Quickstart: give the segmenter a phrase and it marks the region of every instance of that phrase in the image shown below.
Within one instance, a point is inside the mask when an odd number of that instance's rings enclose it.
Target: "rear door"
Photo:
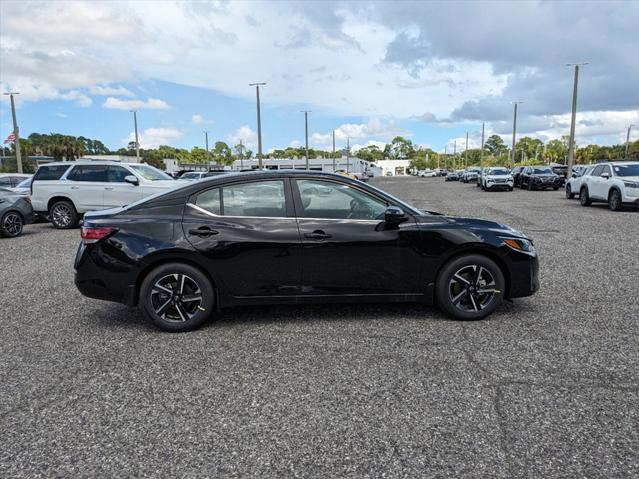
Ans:
[[[66,175],[66,179],[69,184],[68,187],[69,194],[74,203],[76,210],[82,213],[87,211],[104,209],[104,196],[105,188],[110,185],[107,180],[107,170],[108,166],[103,164],[82,164],[76,166]]]
[[[239,181],[205,189],[189,198],[183,220],[184,233],[190,243],[207,257],[229,293],[237,297],[286,296],[298,294],[300,290],[301,266],[301,245],[298,227],[294,214],[289,179],[257,179],[249,181]]]
[[[317,295],[387,295],[419,292],[419,280],[423,262],[417,253],[419,234],[414,218],[409,217],[407,221],[389,230],[383,227],[384,214],[388,204],[385,200],[353,185],[335,180],[298,178],[292,185],[302,243],[302,288],[304,294]]]

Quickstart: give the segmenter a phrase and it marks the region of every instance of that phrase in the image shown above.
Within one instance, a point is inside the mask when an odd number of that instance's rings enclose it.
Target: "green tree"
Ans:
[[[499,135],[492,135],[484,142],[484,148],[492,155],[497,156],[504,152],[508,149],[503,140]]]
[[[516,159],[520,160],[522,151],[523,151],[525,159],[535,159],[538,153],[540,153],[543,146],[543,142],[539,139],[535,139],[526,136],[521,138],[516,144],[515,149],[516,155]]]
[[[392,159],[412,159],[415,154],[415,150],[412,141],[404,138],[400,136],[396,136],[389,145],[388,143],[384,150],[384,156],[387,156]]]
[[[375,162],[383,159],[384,154],[382,150],[380,150],[378,146],[374,145],[369,145],[358,150],[355,154],[356,157],[369,162]],[[332,156],[332,154],[329,154],[328,157]]]
[[[232,152],[230,147],[226,143],[222,141],[217,141],[212,151],[213,159],[215,162],[221,165],[231,165],[234,159]]]

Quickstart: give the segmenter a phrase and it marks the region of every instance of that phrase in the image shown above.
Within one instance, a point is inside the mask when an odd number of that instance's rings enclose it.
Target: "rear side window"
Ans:
[[[223,214],[227,216],[272,217],[286,217],[286,208],[284,182],[280,180],[269,180],[267,181],[257,181],[226,186],[222,188]]]
[[[107,182],[107,165],[76,165],[73,169],[67,176],[67,179],[73,181],[98,182]]]
[[[59,180],[64,173],[69,169],[70,165],[44,165],[40,166],[34,176],[34,181],[39,180]]]
[[[219,215],[221,214],[220,192],[220,188],[214,188],[201,193],[197,197],[195,203],[198,207],[202,208],[214,214]]]

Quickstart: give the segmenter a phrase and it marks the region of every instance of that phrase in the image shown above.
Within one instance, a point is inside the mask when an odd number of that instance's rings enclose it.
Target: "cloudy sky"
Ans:
[[[256,148],[255,90],[247,85],[258,80],[268,84],[261,90],[264,149],[303,144],[303,109],[309,109],[310,146],[330,149],[330,131],[335,128],[339,148],[350,137],[352,146],[387,141],[399,134],[439,151],[470,134],[471,147],[479,142],[482,120],[489,134],[511,135],[512,100],[521,100],[518,133],[548,140],[569,133],[573,70],[565,63],[588,61],[580,76],[576,142],[608,144],[623,142],[628,124],[638,124],[632,137],[639,138],[639,1],[388,2],[273,1],[187,2],[0,1],[0,89],[19,91],[18,116],[22,134],[56,132],[100,139],[115,150],[133,138],[131,110],[137,108],[143,148],[167,144],[184,147],[203,146],[205,129],[212,141],[243,142]],[[4,139],[12,128],[7,96],[0,101],[0,133]]]

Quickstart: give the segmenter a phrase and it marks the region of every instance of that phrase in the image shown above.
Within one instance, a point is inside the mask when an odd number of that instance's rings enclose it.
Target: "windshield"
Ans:
[[[639,162],[634,164],[618,165],[613,165],[614,170],[616,175],[622,177],[639,176]]]
[[[488,175],[507,175],[510,173],[506,170],[500,169],[492,169],[488,171]]]
[[[184,179],[198,179],[200,176],[200,174],[198,173],[185,173],[179,178]]]
[[[145,179],[150,181],[167,180],[174,180],[170,176],[154,167],[148,165],[140,164],[134,165],[128,165]]]
[[[546,167],[547,168],[534,168],[533,170],[533,174],[553,174],[552,170],[550,168]]]

